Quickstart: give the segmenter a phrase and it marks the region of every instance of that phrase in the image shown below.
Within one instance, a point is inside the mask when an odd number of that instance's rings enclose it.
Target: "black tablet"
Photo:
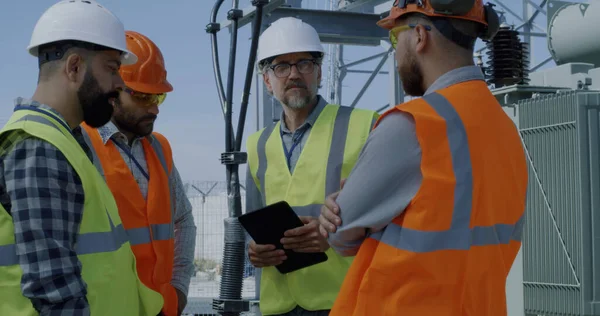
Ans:
[[[328,257],[324,252],[314,253],[301,253],[288,249],[284,249],[280,241],[284,236],[284,232],[288,230],[303,226],[303,223],[287,202],[281,201],[250,213],[243,214],[237,218],[244,228],[257,244],[271,244],[275,245],[277,249],[281,249],[285,251],[287,258],[284,262],[279,265],[275,266],[280,273],[284,274],[327,261]]]

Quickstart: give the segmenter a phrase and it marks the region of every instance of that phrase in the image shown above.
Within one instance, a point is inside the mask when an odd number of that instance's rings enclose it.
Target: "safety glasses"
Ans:
[[[397,40],[398,34],[409,29],[415,28],[418,24],[409,24],[407,25],[399,26],[394,28],[389,31],[389,38],[393,48],[396,49],[397,44]],[[432,28],[428,25],[421,25],[428,31],[432,30],[430,29]]]
[[[149,94],[136,91],[130,89],[126,87],[122,89],[118,89],[128,94],[133,98],[140,103],[146,104],[149,105],[156,105],[158,106],[162,104],[166,98],[166,93],[156,94]]]

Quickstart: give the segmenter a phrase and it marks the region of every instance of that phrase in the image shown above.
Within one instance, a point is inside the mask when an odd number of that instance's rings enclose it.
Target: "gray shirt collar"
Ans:
[[[108,121],[105,125],[100,127],[97,129],[103,141],[104,145],[106,145],[108,141],[112,138],[122,141],[124,144],[128,144],[128,140],[126,136],[121,132],[112,121]],[[144,137],[136,137],[132,143],[134,143],[138,140],[140,140]],[[152,142],[152,138],[147,135],[147,139]]]
[[[305,121],[298,129],[299,130],[305,129],[308,126],[313,126],[322,111],[328,103],[321,95],[317,95],[318,100],[317,104],[313,109]],[[282,111],[280,116],[281,128],[284,133],[292,133],[287,127],[285,123],[285,113],[286,112]]]
[[[475,80],[483,80],[485,79],[482,72],[480,67],[472,65],[458,68],[450,71],[439,77],[427,90],[425,94],[431,93],[437,90],[443,89],[456,84],[468,81]]]

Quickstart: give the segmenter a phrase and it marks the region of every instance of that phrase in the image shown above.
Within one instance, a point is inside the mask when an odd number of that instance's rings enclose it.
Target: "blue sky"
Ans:
[[[117,15],[128,29],[137,31],[150,37],[160,48],[165,58],[169,80],[175,88],[161,107],[155,130],[164,134],[171,141],[175,161],[184,181],[221,181],[225,179],[225,168],[219,162],[220,153],[224,150],[224,122],[214,80],[210,40],[204,29],[208,22],[214,1],[206,0],[185,0],[155,1],[151,7],[148,0],[100,0],[99,2]],[[12,113],[13,101],[17,96],[31,96],[35,88],[37,77],[37,60],[25,51],[37,18],[57,0],[38,0],[33,1],[5,1],[0,14],[0,69],[3,79],[0,89],[0,123],[4,122]],[[234,92],[234,117],[237,122],[249,49],[250,29],[248,25],[239,31]],[[378,75],[357,106],[363,108],[376,109],[388,103],[389,89],[388,75]],[[349,105],[368,78],[369,74],[348,74],[343,83],[343,104]],[[383,51],[382,47],[346,47],[343,57],[347,63]],[[229,50],[229,33],[222,30],[219,34],[219,43],[223,80],[225,85]],[[244,139],[256,128],[256,99],[254,84],[251,93]],[[544,38],[534,41],[532,65],[548,57]],[[303,6],[311,8],[324,8],[330,0],[304,0]],[[521,2],[517,0],[503,0],[514,12],[522,13]],[[224,1],[218,21],[224,20],[226,12],[231,7],[231,1]],[[372,71],[379,59],[353,68]],[[320,93],[326,93],[327,61],[323,67],[323,87]],[[545,30],[546,17],[541,13],[535,21]],[[240,8],[251,6],[249,0],[240,0]],[[509,23],[518,24],[512,16],[507,15]],[[245,174],[245,166],[241,166],[242,178]],[[389,62],[382,70],[386,71],[390,69]],[[543,68],[553,66],[553,61]]]

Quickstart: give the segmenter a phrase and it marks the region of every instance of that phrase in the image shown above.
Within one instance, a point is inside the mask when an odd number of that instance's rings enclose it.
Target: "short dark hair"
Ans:
[[[38,61],[39,73],[38,82],[46,80],[51,77],[60,66],[61,61],[64,61],[66,57],[75,53],[87,57],[93,56],[96,51],[115,50],[111,48],[87,42],[72,40],[64,40],[41,45],[38,49]]]

